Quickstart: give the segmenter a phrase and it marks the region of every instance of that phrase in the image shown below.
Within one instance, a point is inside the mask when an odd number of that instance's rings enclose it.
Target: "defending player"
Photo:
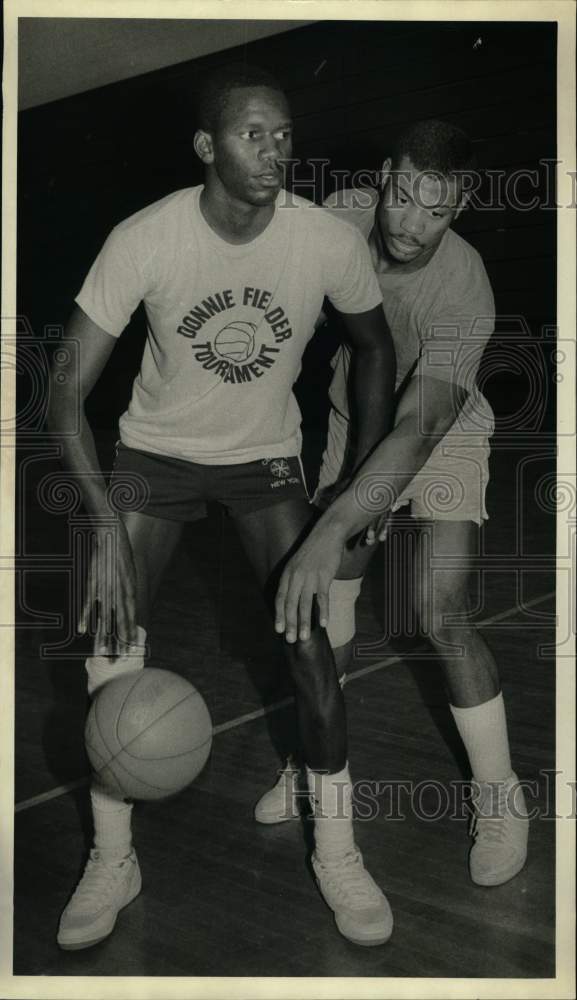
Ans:
[[[277,598],[277,629],[291,642],[308,634],[312,594],[316,595],[340,671],[347,667],[355,630],[354,606],[372,549],[361,542],[346,550],[344,543],[369,529],[368,541],[384,537],[384,518],[407,504],[419,530],[413,568],[414,604],[421,624],[442,664],[453,716],[468,753],[474,780],[474,842],[469,859],[471,879],[479,885],[499,885],[516,875],[526,860],[528,825],[522,791],[512,770],[504,705],[495,660],[479,632],[470,623],[469,581],[472,559],[478,551],[478,530],[487,516],[484,499],[488,478],[489,438],[494,428],[492,411],[475,384],[479,362],[494,325],[494,298],[479,253],[449,228],[466,203],[462,182],[473,165],[471,142],[460,130],[437,120],[415,124],[400,137],[391,158],[384,162],[381,192],[348,190],[328,200],[333,213],[357,226],[368,243],[396,348],[398,404],[394,429],[369,458],[349,487],[335,500],[283,572]],[[335,359],[328,438],[316,500],[320,506],[338,490],[349,442],[347,395],[349,352],[344,346]],[[293,816],[292,794],[298,772],[291,761],[274,788],[259,801],[254,814],[260,822],[275,822]],[[379,527],[370,526],[380,512]],[[330,616],[327,591],[331,584]]]
[[[95,649],[87,664],[89,693],[119,673],[142,668],[151,606],[163,571],[181,535],[183,522],[203,517],[207,500],[218,500],[228,508],[263,587],[272,597],[283,561],[307,531],[311,513],[299,464],[300,414],[291,388],[300,371],[301,357],[325,295],[343,315],[355,358],[360,419],[359,455],[366,455],[388,426],[392,383],[394,379],[394,351],[381,309],[381,296],[365,242],[355,229],[308,202],[282,192],[282,161],[291,154],[291,117],[284,94],[268,75],[247,68],[215,76],[203,90],[195,149],[205,167],[205,185],[179,191],[137,213],[112,231],[81,289],[68,332],[80,345],[80,374],[51,384],[50,423],[63,445],[65,464],[78,478],[98,541],[82,627],[95,607],[99,613]],[[390,905],[363,866],[353,835],[344,705],[326,632],[317,626],[303,642],[285,646],[296,689],[301,743],[316,804],[314,869],[321,890],[343,935],[360,944],[382,944],[392,932]],[[131,840],[131,806],[92,788],[95,841],[85,873],[61,919],[57,938],[62,948],[84,948],[112,932],[119,910],[140,892],[140,872]],[[73,434],[78,409],[98,379],[134,309],[144,300],[149,335],[129,406],[120,421],[120,438],[111,493],[100,474],[93,438],[82,411],[80,434]],[[142,487],[136,509],[119,518],[114,573],[106,573],[106,535],[114,486],[124,478]]]

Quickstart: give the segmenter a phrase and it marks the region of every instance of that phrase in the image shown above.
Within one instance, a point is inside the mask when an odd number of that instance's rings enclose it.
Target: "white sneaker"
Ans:
[[[94,945],[106,938],[113,930],[119,911],[133,900],[140,893],[142,882],[138,861],[134,850],[120,862],[104,863],[97,849],[92,849],[83,875],[73,895],[61,916],[57,939],[58,944],[62,949],[71,950],[86,948]]]
[[[256,821],[262,824],[274,824],[300,818],[300,812],[298,806],[300,772],[290,756],[285,767],[281,772],[278,779],[274,786],[261,797],[254,809],[254,816]]]
[[[513,878],[523,867],[526,861],[529,823],[523,790],[515,773],[513,773],[507,781],[473,783],[474,792],[472,802],[474,810],[470,831],[475,840],[469,856],[469,868],[472,881],[478,885],[491,886],[503,884]]]
[[[336,924],[341,934],[355,944],[369,946],[384,944],[390,938],[393,928],[393,915],[388,901],[371,876],[366,870],[359,850],[355,848],[338,861],[332,862],[320,862],[315,852],[312,857],[312,864],[320,890],[328,906],[333,910]]]

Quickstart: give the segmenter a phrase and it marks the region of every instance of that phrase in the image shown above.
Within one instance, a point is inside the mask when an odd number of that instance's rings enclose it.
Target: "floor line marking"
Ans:
[[[244,724],[255,720],[277,711],[294,703],[294,696],[289,696],[279,701],[250,712],[218,725],[213,728],[213,736],[237,727]]]
[[[259,709],[244,714],[214,727],[212,736],[215,736],[266,716],[289,706],[294,702],[294,698],[290,696]],[[20,812],[44,803],[85,785],[89,782],[90,778],[86,776],[75,780],[15,804],[15,813]],[[555,596],[554,590],[524,603],[522,607],[516,606],[507,610],[476,623],[479,628],[491,625],[544,602]],[[355,671],[347,675],[347,685],[357,678],[362,677],[402,661],[407,658],[399,655],[394,655]]]

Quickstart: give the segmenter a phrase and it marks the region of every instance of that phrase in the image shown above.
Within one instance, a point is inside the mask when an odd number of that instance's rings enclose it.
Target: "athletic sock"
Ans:
[[[505,708],[502,693],[486,702],[470,708],[450,706],[458,730],[467,751],[474,779],[479,782],[492,782],[508,780],[512,773]]]
[[[314,832],[317,859],[324,863],[338,860],[355,848],[353,828],[352,787],[348,764],[341,771],[330,774],[324,774],[306,769],[308,786],[314,808]]]
[[[131,824],[132,805],[108,795],[94,786],[90,792],[94,826],[94,846],[99,852],[102,859],[107,862],[119,861],[129,855],[132,847]]]
[[[146,640],[147,632],[137,625],[137,643],[130,645],[124,655],[115,659],[104,656],[92,656],[87,658],[85,665],[88,677],[88,693],[91,697],[100,687],[115,677],[144,668]]]

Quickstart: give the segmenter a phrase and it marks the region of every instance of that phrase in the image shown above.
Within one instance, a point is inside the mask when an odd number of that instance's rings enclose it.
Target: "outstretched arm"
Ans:
[[[423,376],[413,377],[399,403],[394,430],[377,446],[359,470],[348,487],[331,505],[316,524],[302,545],[285,567],[277,591],[275,628],[278,633],[285,632],[288,642],[309,638],[313,598],[316,594],[320,624],[326,626],[328,619],[328,593],[330,585],[337,574],[346,542],[370,525],[380,515],[389,511],[398,497],[424,464],[435,446],[453,424],[467,396],[466,390],[455,384]]]
[[[109,527],[112,512],[107,502],[105,481],[100,468],[93,436],[85,414],[85,402],[101,374],[111,354],[117,340],[97,325],[77,306],[66,329],[66,337],[77,342],[77,352],[70,352],[71,360],[67,368],[58,365],[58,374],[52,373],[49,390],[48,420],[49,428],[62,447],[63,466],[76,477],[84,505],[94,525],[96,546],[89,574],[87,595],[78,625],[80,632],[85,633],[92,607],[97,608],[96,652],[118,655],[120,643],[136,642],[135,602],[136,586],[135,569],[128,537],[120,518],[115,521],[115,544],[113,552],[107,552],[110,542]]]

